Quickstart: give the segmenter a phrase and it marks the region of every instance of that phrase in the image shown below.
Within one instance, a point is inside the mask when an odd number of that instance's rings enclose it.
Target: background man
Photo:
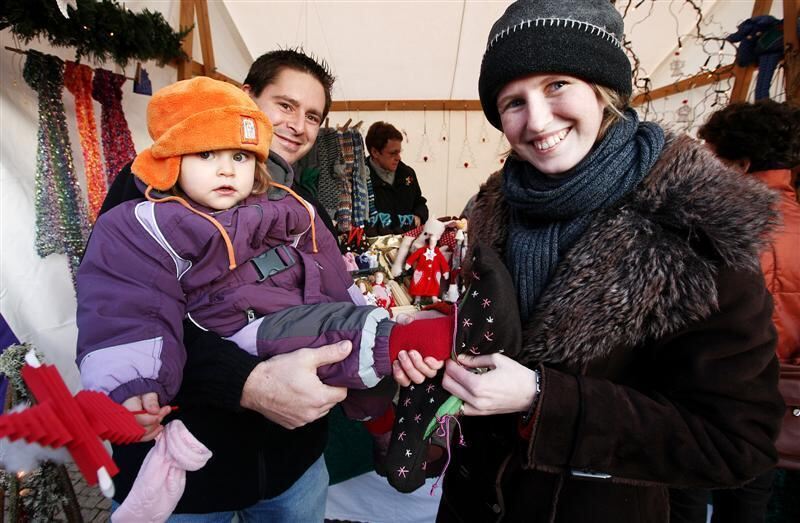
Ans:
[[[367,162],[374,191],[376,209],[378,213],[377,233],[381,234],[402,232],[414,228],[427,221],[429,213],[414,170],[401,161],[403,135],[391,124],[379,121],[370,126],[365,139],[366,146],[370,155]]]

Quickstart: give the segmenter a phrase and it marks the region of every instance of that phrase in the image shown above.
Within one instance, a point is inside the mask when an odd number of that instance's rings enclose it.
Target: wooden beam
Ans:
[[[207,76],[212,78],[230,83],[240,88],[243,87],[241,83],[221,73],[214,71],[207,73],[206,67],[202,64],[196,61],[192,61],[191,70],[193,76]]]
[[[735,80],[730,99],[731,102],[737,102],[746,101],[752,78],[753,73],[755,70],[755,64],[745,67],[736,66],[733,72]],[[752,13],[752,17],[769,14],[772,5],[772,0],[755,0]]]
[[[784,22],[784,52],[785,86],[786,99],[788,103],[800,107],[800,44],[798,41],[798,30],[797,19],[800,14],[800,0],[783,0]]]
[[[216,70],[209,17],[207,0],[195,0],[195,6],[197,17],[199,37],[204,66],[207,74]]]
[[[192,29],[184,38],[182,44],[182,49],[187,58],[179,61],[177,65],[177,80],[182,80],[192,78],[192,56],[193,48],[194,30]],[[180,7],[179,30],[194,26],[194,10],[195,4],[194,0],[181,0]]]
[[[333,101],[331,107],[331,111],[337,112],[344,111],[420,111],[427,110],[436,111],[449,110],[462,111],[466,110],[471,111],[481,111],[482,109],[479,100],[442,100],[444,99],[432,100],[367,100]]]
[[[651,91],[637,95],[631,102],[632,106],[636,106],[685,91],[718,82],[729,78],[733,76],[734,65],[731,64],[722,66],[711,72],[703,72],[691,77]]]

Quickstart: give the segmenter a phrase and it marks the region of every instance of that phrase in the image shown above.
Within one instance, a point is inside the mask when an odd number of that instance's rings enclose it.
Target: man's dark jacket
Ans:
[[[423,224],[428,220],[429,214],[425,199],[422,195],[415,171],[401,161],[396,169],[394,184],[388,184],[377,175],[374,168],[370,157],[367,162],[369,168],[375,199],[375,207],[379,215],[377,223],[374,230],[368,231],[370,235],[399,233],[416,227],[412,220],[409,225],[407,217],[417,215]],[[406,223],[401,224],[401,215],[406,217]]]

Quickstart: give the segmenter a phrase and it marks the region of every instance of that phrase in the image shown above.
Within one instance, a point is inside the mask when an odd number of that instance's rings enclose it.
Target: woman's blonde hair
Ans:
[[[598,133],[597,141],[601,140],[604,136],[608,129],[620,120],[625,118],[624,112],[628,107],[630,103],[630,96],[623,95],[609,87],[593,83],[588,83],[601,101],[605,106],[602,121]]]

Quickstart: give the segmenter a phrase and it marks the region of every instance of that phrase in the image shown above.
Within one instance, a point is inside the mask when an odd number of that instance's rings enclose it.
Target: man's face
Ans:
[[[274,134],[270,149],[292,165],[307,154],[315,142],[321,125],[325,102],[325,93],[323,85],[310,74],[285,67],[277,76],[274,82],[266,86],[258,96],[254,96],[246,84],[243,89],[250,94],[263,113],[268,117],[273,126]]]
[[[401,159],[402,146],[400,140],[388,140],[386,144],[380,152],[375,147],[370,152],[373,159],[380,167],[389,171],[394,172],[397,168]]]

